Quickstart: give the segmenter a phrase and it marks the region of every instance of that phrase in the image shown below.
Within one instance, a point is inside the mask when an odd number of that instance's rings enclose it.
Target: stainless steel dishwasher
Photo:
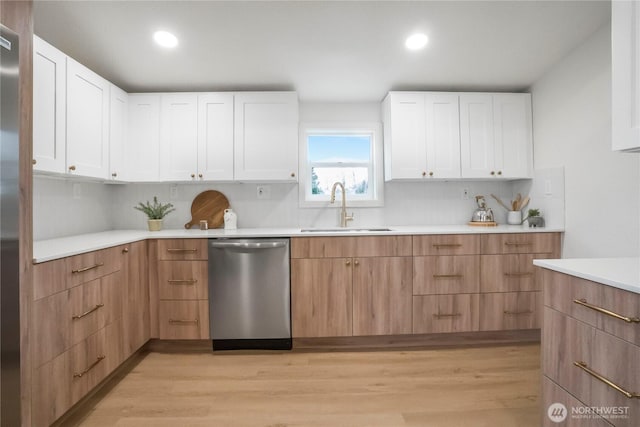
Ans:
[[[292,344],[291,333],[289,239],[209,239],[209,284],[210,332],[214,350],[247,349],[291,349]]]

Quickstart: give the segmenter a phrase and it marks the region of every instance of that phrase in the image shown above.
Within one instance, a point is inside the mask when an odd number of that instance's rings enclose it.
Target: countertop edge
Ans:
[[[302,232],[300,228],[248,228],[233,230],[216,229],[208,230],[196,230],[174,229],[151,232],[143,230],[115,230],[84,234],[44,240],[34,241],[33,250],[33,263],[36,264],[120,245],[151,239],[190,238],[238,238],[281,237],[311,237],[413,235],[446,234],[493,234],[516,233],[547,233],[564,232],[564,229],[554,228],[531,228],[518,226],[476,227],[461,225],[445,225],[443,226],[388,226],[392,231],[324,232]]]
[[[534,265],[550,270],[624,290],[638,294],[640,294],[640,258],[630,257],[623,257],[619,258],[591,258],[569,259],[538,259],[533,261]]]

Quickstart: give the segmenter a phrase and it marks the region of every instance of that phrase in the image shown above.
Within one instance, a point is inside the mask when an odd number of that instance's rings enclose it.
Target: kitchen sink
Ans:
[[[392,229],[386,228],[309,228],[307,229],[301,229],[301,232],[306,232],[315,233],[313,232],[322,233],[330,233],[337,232],[344,233],[367,232],[378,232],[393,231]]]

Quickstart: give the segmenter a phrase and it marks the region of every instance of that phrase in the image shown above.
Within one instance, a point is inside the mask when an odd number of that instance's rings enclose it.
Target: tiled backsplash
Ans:
[[[182,228],[190,219],[190,209],[193,198],[202,191],[213,189],[225,193],[238,217],[238,226],[243,228],[264,227],[333,227],[338,225],[339,204],[324,208],[300,208],[298,201],[298,186],[294,184],[268,184],[271,188],[271,198],[267,200],[257,199],[256,184],[136,184],[114,185],[84,182],[73,182],[39,176],[34,183],[34,235],[36,240],[114,229],[146,229],[146,219],[144,214],[132,208],[140,201],[152,200],[155,194],[161,201],[174,203],[176,210],[165,218],[164,228]],[[536,179],[510,182],[473,181],[429,182],[391,182],[385,184],[384,207],[350,208],[347,197],[348,211],[355,214],[354,226],[432,225],[439,224],[464,224],[469,220],[475,207],[474,195],[483,194],[495,213],[497,222],[506,222],[506,212],[489,196],[492,192],[507,201],[518,192],[528,194],[531,187],[532,201],[529,207],[538,207],[543,211],[549,226],[564,227],[564,176],[561,168],[536,172]],[[552,197],[543,195],[546,179],[554,190]],[[172,185],[177,189],[177,197],[170,199]],[[73,186],[79,186],[79,198],[74,198]],[[469,189],[469,199],[463,200],[463,189]]]

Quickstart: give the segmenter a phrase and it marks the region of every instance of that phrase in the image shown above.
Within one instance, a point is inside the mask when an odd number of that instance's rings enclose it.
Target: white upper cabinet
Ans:
[[[611,2],[612,14],[612,31],[611,35],[612,45],[612,149],[619,151],[640,151],[640,2],[619,0]]]
[[[500,171],[496,170],[495,163],[492,96],[488,94],[461,94],[460,99],[461,169],[463,178],[487,178],[492,176],[501,175]]]
[[[390,92],[383,102],[385,154],[385,180],[449,178],[460,178],[460,144],[458,98],[457,94],[432,92]]]
[[[457,178],[461,177],[460,147],[459,99],[457,94],[445,93],[427,93],[425,100],[426,121],[427,177],[434,178]]]
[[[500,172],[504,178],[525,178],[533,176],[533,158],[531,98],[530,94],[493,94],[494,136],[494,148],[495,168]]]
[[[234,153],[233,128],[234,118],[234,96],[230,93],[207,93],[198,95],[198,145],[197,162],[198,176],[205,180],[232,181],[234,177],[233,165]]]
[[[461,168],[463,178],[505,178],[509,179],[530,178],[533,170],[531,108],[531,99],[529,94],[492,94],[470,93],[460,95]]]
[[[159,177],[160,124],[160,94],[129,94],[127,140],[125,150],[125,168],[127,172],[126,177],[131,181],[158,181]]]
[[[109,131],[109,170],[108,179],[120,181],[127,179],[125,168],[125,155],[124,151],[126,142],[128,110],[128,94],[114,85],[110,85],[110,102]]]
[[[190,93],[161,94],[160,131],[160,180],[179,181],[190,181],[203,178],[198,176],[197,166],[198,146],[198,95]]]
[[[426,130],[425,94],[421,92],[390,92],[383,102],[385,174],[385,180],[400,179],[417,179],[426,176],[427,163]]]
[[[65,172],[66,116],[66,55],[38,37],[34,35],[33,55],[33,156],[35,161],[34,170],[61,173]]]
[[[83,176],[107,179],[109,161],[109,104],[110,100],[109,91],[109,82],[71,58],[67,58],[67,136],[66,140],[67,172]]]
[[[246,181],[285,181],[296,182],[298,167],[298,101],[296,92],[241,92],[235,94],[234,140],[234,174],[235,180]]]

